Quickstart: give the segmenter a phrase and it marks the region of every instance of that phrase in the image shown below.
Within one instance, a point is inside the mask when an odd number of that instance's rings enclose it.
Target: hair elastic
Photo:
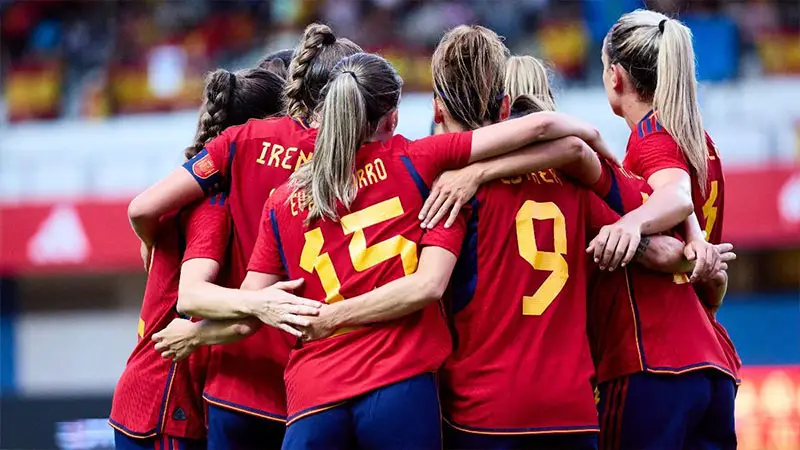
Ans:
[[[659,22],[658,27],[659,31],[663,34],[664,33],[665,25],[666,21],[667,23],[667,19],[663,19]]]
[[[344,70],[341,72],[348,74],[353,77],[353,78],[357,83],[358,79],[357,76],[355,72],[350,70]]]

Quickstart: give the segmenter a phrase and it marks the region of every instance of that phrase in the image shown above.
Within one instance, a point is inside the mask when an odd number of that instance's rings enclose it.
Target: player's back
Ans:
[[[388,141],[365,144],[356,155],[356,177],[358,194],[349,209],[338,207],[340,221],[318,220],[306,226],[307,211],[302,191],[294,193],[288,183],[277,190],[266,207],[262,233],[273,233],[290,279],[304,277],[305,282],[296,294],[331,303],[356,296],[416,271],[420,246],[428,244],[417,218],[427,187],[441,170],[465,164],[469,154],[469,140],[454,135],[428,138],[445,146],[461,149],[454,158],[438,156],[451,150],[429,149],[433,162],[410,142],[398,135]],[[451,348],[450,338],[438,302],[395,321],[338,331],[333,337],[305,344],[293,350],[285,376],[290,420],[332,404],[440,367]],[[461,241],[460,237],[450,247],[439,241],[431,244],[447,248],[457,254]],[[263,271],[272,269],[256,269],[252,260],[250,270]],[[253,259],[257,260],[258,248]]]
[[[707,313],[685,274],[669,274],[653,271],[633,263],[623,270],[610,273],[597,271],[592,278],[589,307],[589,329],[593,353],[597,366],[597,376],[600,383],[641,371],[660,373],[677,373],[704,368],[715,368],[730,376],[734,373]],[[640,207],[653,191],[645,180],[623,169],[604,163],[603,176],[594,189],[618,213],[623,214]]]
[[[467,230],[475,233],[467,238],[454,276],[453,308],[456,348],[442,371],[445,415],[454,426],[471,431],[492,433],[509,432],[598,431],[592,381],[593,368],[586,331],[587,241],[602,226],[619,218],[594,194],[573,184],[554,171],[548,170],[510,179],[500,180],[481,186],[473,203],[473,218]]]
[[[253,119],[243,125],[229,128],[207,146],[206,150],[222,174],[220,184],[229,205],[233,226],[229,264],[223,268],[227,287],[238,288],[246,275],[246,268],[258,234],[260,216],[264,204],[274,189],[281,185],[298,167],[312,158],[316,131],[289,117],[271,119]],[[242,341],[222,347],[215,347],[212,352],[208,383],[205,392],[206,399],[216,405],[243,411],[263,417],[282,419],[285,415],[285,392],[283,384],[283,370],[288,360],[289,351],[293,342],[288,334],[271,327],[264,327],[254,335]]]

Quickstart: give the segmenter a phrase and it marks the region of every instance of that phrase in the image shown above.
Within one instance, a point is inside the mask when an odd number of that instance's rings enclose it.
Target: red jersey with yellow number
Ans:
[[[706,133],[707,153],[707,182],[705,187],[701,188],[698,178],[689,165],[678,145],[657,120],[657,115],[651,111],[638,123],[636,131],[630,136],[625,161],[625,167],[646,179],[659,170],[670,168],[682,169],[691,175],[692,183],[692,195],[696,217],[706,235],[706,240],[713,244],[721,244],[724,209],[724,179],[720,157],[710,136]],[[721,341],[723,341],[727,356],[737,373],[741,366],[741,361],[726,330],[709,311],[709,316]],[[707,304],[706,297],[710,294],[702,289],[698,289],[698,296]]]
[[[246,275],[246,267],[258,235],[259,221],[264,204],[273,190],[279,186],[301,165],[309,160],[313,153],[316,131],[289,117],[271,119],[250,120],[246,124],[229,128],[205,146],[204,150],[184,165],[205,191],[221,191],[229,203],[233,226],[230,257],[226,268],[227,287],[238,288]],[[286,413],[283,374],[293,341],[289,334],[271,327],[262,327],[258,332],[244,340],[229,345],[213,347],[204,397],[211,404],[268,419],[285,420]]]
[[[162,217],[149,270],[138,326],[138,341],[116,386],[109,423],[117,430],[132,437],[144,438],[162,434],[174,437],[198,439],[206,436],[202,395],[208,361],[208,348],[201,348],[187,359],[176,363],[164,358],[155,349],[151,337],[179,316],[176,309],[181,262],[193,258],[208,258],[223,263],[227,246],[230,225],[227,207],[216,196],[187,208],[183,212]]]
[[[290,278],[304,277],[305,282],[296,294],[326,302],[343,301],[415,272],[421,247],[427,245],[442,247],[457,255],[463,239],[463,228],[435,229],[424,234],[417,217],[429,186],[441,171],[462,167],[468,163],[471,147],[471,132],[435,136],[412,142],[398,135],[386,141],[366,144],[357,153],[355,182],[358,186],[358,195],[349,210],[339,207],[340,221],[318,220],[306,227],[302,192],[294,193],[288,184],[278,189],[265,207],[258,241],[249,265],[251,271],[274,274],[288,273]],[[419,374],[438,370],[451,349],[450,336],[439,304],[434,303],[421,310],[396,320],[338,331],[331,337],[299,346],[293,350],[285,374],[289,422],[324,409],[328,406]]]
[[[713,368],[735,377],[735,371],[727,357],[724,347],[706,310],[684,274],[664,274],[633,264],[623,270],[609,272],[596,271],[590,285],[588,329],[599,383],[641,371],[677,374],[698,369]],[[602,176],[593,189],[617,212],[626,213],[641,206],[653,191],[644,179],[628,171],[604,162]]]
[[[586,295],[589,259],[585,251],[586,245],[603,225],[613,223],[620,218],[599,198],[588,190],[574,185],[552,169],[487,184],[479,189],[472,205],[473,213],[464,247],[452,283],[454,287],[452,305],[456,345],[441,374],[444,416],[454,426],[467,432],[501,434],[573,432],[595,432],[599,430],[592,381],[594,371],[586,330]]]

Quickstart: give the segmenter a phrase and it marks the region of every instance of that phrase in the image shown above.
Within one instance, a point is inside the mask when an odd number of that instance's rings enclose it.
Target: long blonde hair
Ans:
[[[336,37],[329,26],[316,23],[307,26],[288,67],[289,76],[284,94],[288,115],[301,120],[306,120],[316,108],[321,98],[320,92],[328,81],[333,67],[344,57],[363,51],[358,45],[347,39]]]
[[[676,20],[656,12],[645,10],[637,10],[621,17],[611,29],[605,39],[604,48],[610,64],[619,64],[629,75],[639,96],[646,101],[651,100],[659,122],[678,144],[696,175],[701,189],[705,193],[707,180],[707,157],[708,153],[704,130],[698,104],[695,56],[692,45],[692,34],[688,27]]]
[[[512,110],[517,102],[536,105],[539,111],[555,111],[555,102],[550,85],[550,72],[541,60],[524,54],[523,56],[512,56],[507,60],[505,75],[505,89],[511,98]]]
[[[402,81],[394,68],[383,58],[375,54],[358,53],[341,60],[333,69],[330,80],[321,93],[322,99],[317,112],[321,123],[317,135],[313,159],[304,165],[292,175],[290,181],[295,192],[302,190],[306,195],[309,212],[306,223],[322,218],[338,220],[337,201],[348,209],[356,197],[357,189],[354,180],[356,151],[373,136],[381,119],[388,113],[397,107],[402,87]]]
[[[440,41],[432,57],[432,67],[434,90],[437,97],[441,99],[453,119],[469,129],[477,129],[489,122],[494,122],[498,120],[504,94],[505,70],[506,61],[510,53],[500,37],[493,31],[485,27],[461,25],[447,32]]]

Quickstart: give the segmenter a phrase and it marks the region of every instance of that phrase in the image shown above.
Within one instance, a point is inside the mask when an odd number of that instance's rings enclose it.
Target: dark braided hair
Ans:
[[[283,103],[281,94],[285,86],[285,80],[275,73],[259,68],[255,68],[235,72],[219,69],[208,74],[205,85],[203,103],[200,109],[197,131],[194,142],[184,150],[186,158],[190,159],[202,150],[206,143],[217,136],[228,127],[245,123],[248,119],[270,117],[284,114]]]
[[[305,30],[302,38],[294,53],[289,69],[289,77],[285,92],[285,96],[288,115],[303,120],[308,119],[319,103],[321,90],[327,83],[333,68],[342,58],[361,52],[361,48],[350,40],[342,38],[338,39],[328,25],[318,24],[311,24]]]
[[[257,65],[257,67],[270,71],[278,75],[287,80],[289,74],[288,69],[291,62],[294,51],[293,49],[284,49],[282,50],[276,51],[266,55],[261,59]]]

